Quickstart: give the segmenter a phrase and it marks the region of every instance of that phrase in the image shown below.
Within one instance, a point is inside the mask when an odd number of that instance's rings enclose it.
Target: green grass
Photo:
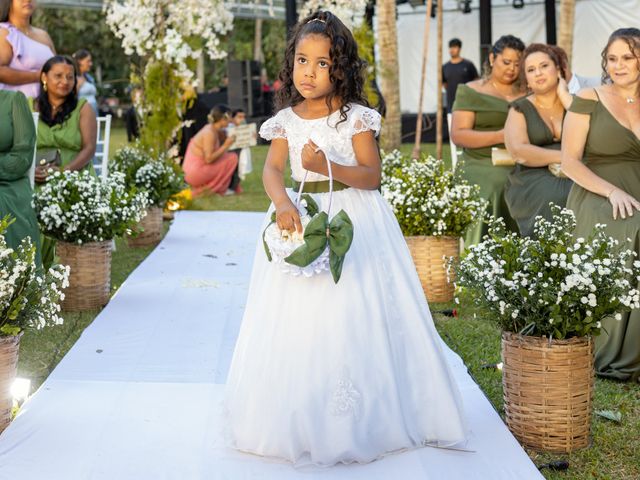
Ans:
[[[591,447],[568,455],[539,454],[529,451],[532,460],[538,465],[556,459],[568,459],[571,467],[567,472],[543,471],[546,478],[556,480],[640,480],[640,385],[602,380],[596,380],[593,409],[617,410],[622,413],[622,424],[617,424],[597,416],[593,417],[593,443]],[[499,413],[503,415],[501,376],[499,371],[481,367],[500,361],[500,332],[492,323],[474,315],[474,311],[462,304],[460,318],[450,318],[434,314],[436,327],[448,345],[462,357],[471,374]],[[87,312],[80,314],[64,314],[65,322],[63,326],[25,334],[21,346],[19,376],[31,378],[36,387],[42,382],[95,317],[98,312]],[[201,210],[265,211],[270,203],[262,188],[261,171],[268,148],[260,146],[253,150],[253,171],[243,183],[244,194],[229,197],[211,196],[196,199],[191,208]],[[149,253],[151,249],[129,249],[123,241],[118,241],[112,264],[112,290],[117,289],[131,272]],[[115,129],[112,133],[112,152],[127,142],[123,131]],[[434,312],[453,305],[435,304],[430,306]],[[412,145],[403,145],[402,152],[411,153]],[[434,145],[425,145],[424,151],[433,152]],[[448,145],[445,145],[444,157],[449,158]]]

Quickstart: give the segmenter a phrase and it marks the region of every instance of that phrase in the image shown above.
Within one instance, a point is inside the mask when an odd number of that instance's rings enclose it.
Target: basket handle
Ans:
[[[333,178],[332,171],[331,162],[325,153],[325,158],[327,163],[329,182],[329,202],[327,210],[327,215],[330,219],[330,214],[332,202],[333,188]],[[299,211],[300,207],[301,198],[305,182],[309,173],[309,170],[306,170],[302,181],[299,188],[296,200],[296,207]]]

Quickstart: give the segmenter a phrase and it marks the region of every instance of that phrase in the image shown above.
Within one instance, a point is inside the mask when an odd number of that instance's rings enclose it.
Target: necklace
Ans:
[[[553,103],[549,106],[545,106],[538,102],[537,98],[534,97],[534,103],[540,108],[546,110],[550,110],[554,108],[558,102],[558,99],[557,96]]]
[[[630,96],[622,95],[616,92],[614,87],[614,94],[622,98],[626,101],[626,103],[630,105],[635,103],[638,97],[639,96]]]
[[[493,80],[491,83],[495,90],[506,98],[512,97],[514,96],[513,93],[509,94],[506,94],[501,91]]]

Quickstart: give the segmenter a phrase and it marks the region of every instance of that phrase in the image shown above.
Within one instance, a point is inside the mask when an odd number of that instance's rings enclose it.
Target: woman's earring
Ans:
[[[47,86],[47,82],[45,81],[43,81],[43,89],[46,93],[48,89]]]

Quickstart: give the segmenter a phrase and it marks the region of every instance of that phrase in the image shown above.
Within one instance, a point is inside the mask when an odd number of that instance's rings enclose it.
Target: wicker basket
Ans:
[[[62,308],[66,311],[82,311],[100,308],[108,302],[110,294],[111,264],[112,240],[100,242],[93,242],[79,245],[74,243],[58,242],[57,251],[61,264],[70,266],[69,286],[65,291],[65,297],[62,303]]]
[[[18,359],[19,345],[22,332],[17,336],[0,337],[0,434],[8,426],[11,420],[11,415],[13,403],[13,398],[11,392],[11,387],[15,379]]]
[[[127,238],[127,242],[130,247],[152,246],[157,244],[161,241],[163,226],[163,210],[158,207],[151,207],[148,210],[146,215],[135,228],[136,231],[140,232],[136,237],[128,236]]]
[[[449,257],[459,257],[460,242],[458,237],[415,236],[405,237],[425,294],[429,302],[449,302],[453,300],[454,292],[453,277],[449,283],[447,276],[446,262]],[[450,273],[454,275],[453,268]]]
[[[505,414],[508,427],[522,445],[538,451],[565,453],[589,446],[592,393],[594,378],[593,345],[592,337],[581,337],[564,340],[552,340],[542,337],[533,337],[504,332],[502,336],[503,388]]]

